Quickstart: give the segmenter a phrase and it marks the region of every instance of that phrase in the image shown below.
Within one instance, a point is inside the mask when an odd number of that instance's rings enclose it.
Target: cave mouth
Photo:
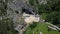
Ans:
[[[30,12],[29,9],[22,8],[22,13],[30,14],[34,15],[31,10]]]

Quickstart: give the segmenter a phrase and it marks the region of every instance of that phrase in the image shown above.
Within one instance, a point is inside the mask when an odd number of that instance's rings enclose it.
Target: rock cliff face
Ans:
[[[25,7],[27,6],[24,0],[8,0],[7,9],[7,14],[8,18],[12,18],[13,20],[14,25],[15,29],[15,30],[19,31],[22,27],[24,25],[21,25],[25,22],[20,20],[22,20],[21,16],[22,18],[22,12],[21,14],[22,10],[22,7],[26,6]],[[24,1],[24,2],[23,3],[23,1]]]
[[[26,24],[23,18],[22,17],[22,12],[24,12],[25,10],[23,11],[21,10],[26,9],[26,10],[26,12],[29,12],[35,15],[38,13],[36,9],[34,9],[36,8],[29,5],[29,0],[6,0],[8,1],[7,4],[7,11],[6,9],[7,13],[7,18],[11,18],[14,24],[14,29],[20,32],[21,29],[25,28]],[[4,0],[3,0],[4,2],[6,1]]]
[[[29,10],[27,11],[34,13],[32,14],[36,14],[37,13],[35,9],[30,6],[27,1],[29,0],[8,0],[7,9],[7,14],[8,18],[12,18],[13,20],[14,25],[15,29],[15,30],[20,31],[25,24],[25,23],[22,17],[22,10],[23,8]],[[34,10],[34,11],[33,12],[33,10]]]

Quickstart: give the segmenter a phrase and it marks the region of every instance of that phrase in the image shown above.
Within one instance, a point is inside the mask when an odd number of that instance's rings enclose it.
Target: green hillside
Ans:
[[[25,33],[26,34],[33,34],[34,31],[34,34],[39,34],[39,32],[42,32],[42,34],[60,34],[60,32],[58,31],[56,31],[52,30],[48,31],[48,27],[46,26],[49,26],[45,23],[38,23],[38,25],[33,29],[32,30],[29,26],[27,29]]]

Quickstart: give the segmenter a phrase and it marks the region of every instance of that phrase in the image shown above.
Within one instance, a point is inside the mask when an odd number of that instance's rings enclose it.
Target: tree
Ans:
[[[45,19],[45,21],[50,22],[55,25],[60,25],[60,12],[53,12],[48,15],[47,16]]]

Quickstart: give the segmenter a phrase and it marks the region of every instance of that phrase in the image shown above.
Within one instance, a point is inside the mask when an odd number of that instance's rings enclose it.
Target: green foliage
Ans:
[[[52,0],[48,2],[47,6],[51,12],[49,13],[45,19],[46,19],[46,21],[50,22],[55,25],[60,25],[60,0]]]
[[[46,26],[49,26],[45,23],[38,23],[38,24],[35,28],[31,30],[29,26],[24,34],[33,34],[34,31],[34,34],[40,34],[38,33],[42,32],[42,34],[60,34],[60,32],[58,31],[53,31],[55,30],[48,31],[48,27]]]
[[[7,14],[7,0],[5,0],[5,2],[2,0],[0,2],[1,6],[0,4],[0,16],[6,16]]]
[[[33,0],[31,2],[28,3],[34,2],[32,3],[34,7],[35,6],[36,8],[38,8],[38,12],[40,15],[45,14],[45,15],[42,16],[42,18],[44,18],[45,19],[45,21],[47,21],[52,23],[56,25],[60,25],[60,0],[46,0],[47,1],[47,4],[44,4],[44,5],[43,4],[39,5],[38,0],[35,0],[34,1]],[[30,1],[30,0],[29,0]],[[45,13],[46,13],[46,14]],[[46,15],[46,16],[45,15]],[[44,17],[45,16],[45,17]]]
[[[46,0],[47,2],[47,4],[43,5],[44,4],[40,5],[39,4],[38,0],[29,0],[30,5],[32,5],[36,7],[37,9],[38,7],[38,12],[39,14],[46,13],[50,13],[54,11],[58,11],[56,12],[60,11],[60,0]]]
[[[32,22],[34,23],[29,25],[31,26],[28,26],[32,29],[33,29],[37,26],[37,22]]]
[[[58,12],[60,9],[60,0],[51,0],[47,1],[46,7],[47,5],[47,7],[51,12],[56,11]]]
[[[33,0],[29,0],[30,5],[34,5],[34,1]]]
[[[7,16],[7,4],[8,0],[2,1],[4,0],[0,0],[0,16],[2,17],[2,21],[0,18],[0,34],[16,34],[13,26],[13,23],[12,19],[8,18],[3,18],[3,16]]]
[[[14,33],[15,29],[14,31],[13,23],[12,19],[8,18],[6,19],[4,19],[0,20],[0,33],[4,34],[8,34],[6,33],[10,32]]]
[[[48,15],[47,16],[45,19],[47,21],[52,23],[56,25],[60,24],[60,12],[53,12]]]

